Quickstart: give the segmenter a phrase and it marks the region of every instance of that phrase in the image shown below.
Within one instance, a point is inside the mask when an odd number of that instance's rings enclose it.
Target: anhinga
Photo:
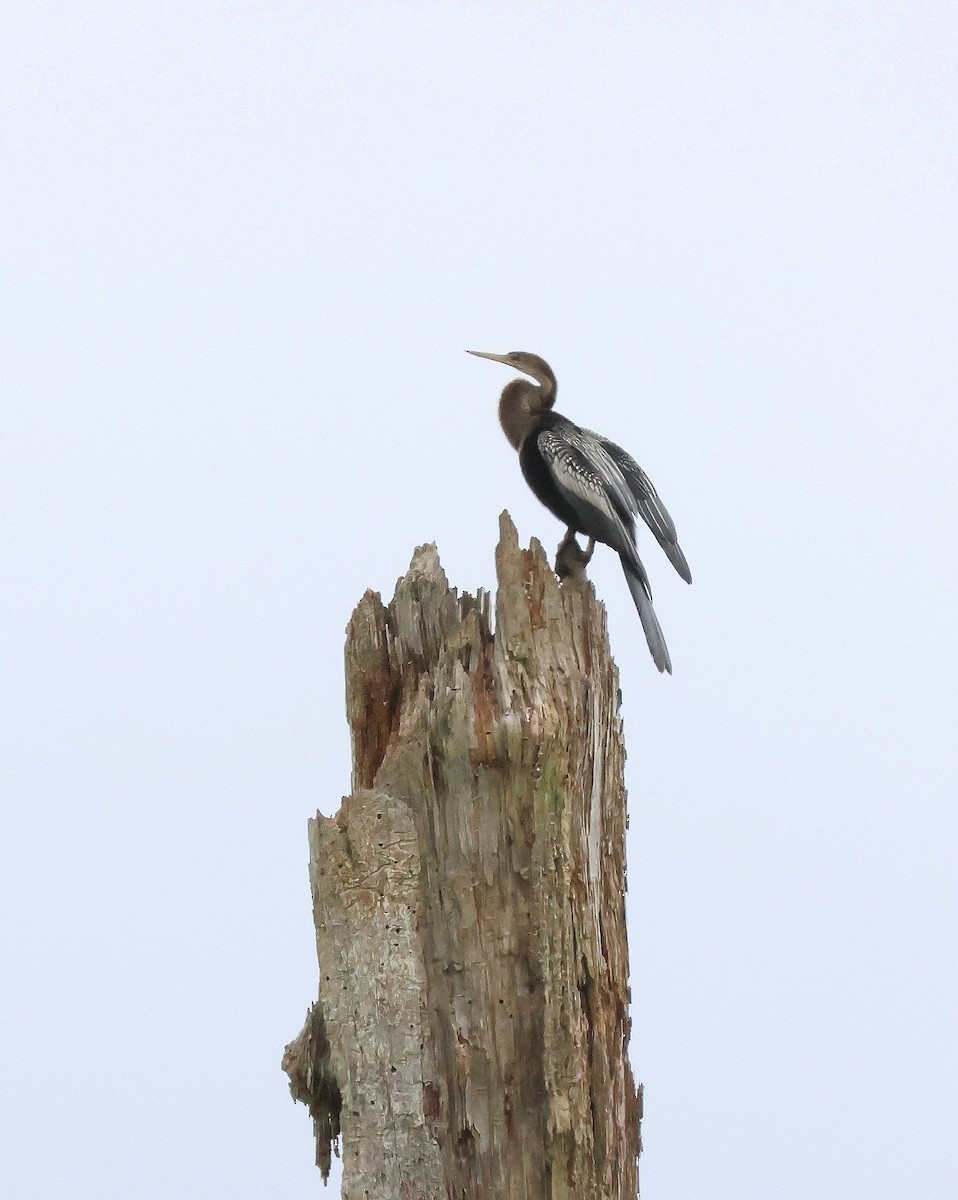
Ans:
[[[533,492],[569,529],[560,546],[557,563],[575,542],[577,531],[589,537],[589,547],[579,561],[588,562],[597,540],[611,546],[618,554],[655,663],[660,672],[671,672],[671,661],[660,625],[654,611],[648,578],[635,546],[635,516],[642,516],[682,579],[691,584],[690,568],[678,544],[675,526],[647,475],[629,454],[612,442],[573,423],[553,410],[557,388],[555,376],[546,362],[535,354],[519,351],[501,355],[468,350],[472,354],[511,366],[536,382],[517,378],[506,385],[499,402],[499,419],[506,436],[519,455],[521,471]]]

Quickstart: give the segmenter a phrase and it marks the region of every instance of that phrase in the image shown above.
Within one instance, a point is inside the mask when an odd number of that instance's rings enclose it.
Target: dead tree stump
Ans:
[[[449,587],[434,546],[420,547],[389,605],[367,591],[350,620],[346,648],[347,704],[353,751],[352,790],[335,817],[310,820],[310,871],[320,972],[319,998],[284,1059],[294,1096],[310,1105],[325,1179],[332,1141],[341,1130],[346,1200],[632,1200],[637,1194],[640,1104],[626,1054],[630,1024],[624,897],[626,803],[617,671],[609,653],[604,610],[587,582],[557,580],[537,542],[520,550],[512,521],[500,519],[494,633],[488,595],[460,595]]]

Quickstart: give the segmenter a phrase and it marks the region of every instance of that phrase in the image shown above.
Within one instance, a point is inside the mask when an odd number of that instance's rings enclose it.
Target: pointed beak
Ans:
[[[501,363],[505,365],[510,365],[508,358],[509,356],[471,350],[465,351],[472,355]]]

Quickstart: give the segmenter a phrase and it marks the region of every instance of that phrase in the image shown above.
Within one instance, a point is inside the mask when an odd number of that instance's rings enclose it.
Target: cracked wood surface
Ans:
[[[330,1142],[341,1129],[344,1170],[343,1197],[357,1199],[632,1200],[637,1194],[640,1102],[628,1063],[628,965],[624,907],[626,804],[617,672],[608,647],[604,610],[587,582],[557,580],[537,542],[524,551],[508,514],[502,514],[496,560],[495,632],[491,632],[489,598],[450,590],[434,546],[419,547],[389,606],[367,591],[349,622],[346,649],[347,711],[353,746],[353,788],[335,817],[310,820],[310,871],[320,972],[319,998],[284,1061],[295,1097],[311,1104],[320,1166],[328,1169]]]

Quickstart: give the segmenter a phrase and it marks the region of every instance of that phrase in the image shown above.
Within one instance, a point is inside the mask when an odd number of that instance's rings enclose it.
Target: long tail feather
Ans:
[[[627,582],[640,618],[650,651],[656,666],[660,672],[672,673],[671,661],[662,630],[652,605],[647,586],[640,571],[624,556],[620,556]]]

